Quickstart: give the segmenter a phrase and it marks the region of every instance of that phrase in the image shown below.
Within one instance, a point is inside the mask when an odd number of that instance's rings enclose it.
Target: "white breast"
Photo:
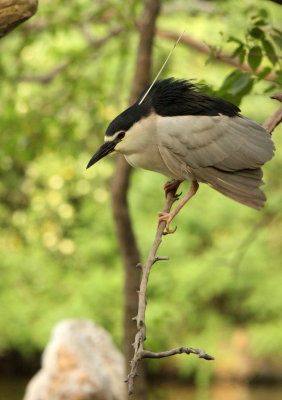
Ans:
[[[124,154],[127,161],[131,166],[157,172],[162,174],[171,178],[177,179],[177,177],[168,169],[161,156],[158,149],[158,137],[157,133],[158,117],[155,113],[139,121],[135,124],[127,131],[124,139],[116,146],[115,150],[120,153]]]

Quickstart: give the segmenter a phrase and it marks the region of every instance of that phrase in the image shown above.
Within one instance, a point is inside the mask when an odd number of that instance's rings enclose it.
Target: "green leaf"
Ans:
[[[234,95],[236,95],[240,93],[245,93],[249,92],[252,86],[253,80],[253,79],[250,74],[244,73],[246,74],[241,74],[232,84],[231,89],[231,93]]]
[[[244,61],[245,56],[246,52],[246,51],[243,44],[241,45],[240,45],[236,48],[232,54],[232,57],[237,57],[238,55],[239,59],[239,61],[241,65]]]
[[[273,29],[278,35],[282,37],[282,31],[277,28],[273,28]]]
[[[231,57],[234,57],[239,56],[243,49],[244,48],[243,45],[240,44],[233,52]]]
[[[267,25],[267,23],[264,18],[264,17],[258,14],[259,15],[255,15],[251,17],[251,23],[256,26],[263,26]]]
[[[262,53],[262,49],[258,46],[254,46],[249,50],[248,57],[248,62],[253,71],[255,71],[261,63],[263,55]]]
[[[262,80],[263,79],[271,72],[271,68],[269,67],[265,67],[258,75],[258,80]]]
[[[263,18],[267,18],[268,16],[268,11],[265,9],[260,9],[258,12],[259,15]]]
[[[214,58],[215,51],[215,47],[213,47],[212,46],[211,51],[208,57],[205,62],[205,65],[208,65]]]
[[[239,60],[240,65],[242,65],[244,61],[246,53],[246,51],[247,50],[243,49],[240,55]]]
[[[277,81],[281,86],[282,84],[282,75],[281,75],[277,77]]]
[[[255,21],[254,24],[256,26],[263,26],[267,25],[266,21],[262,19],[259,19]]]
[[[225,90],[229,89],[235,80],[242,74],[241,71],[235,70],[227,76],[221,86],[220,90]]]
[[[271,85],[267,87],[264,91],[264,93],[269,93],[273,91],[275,88],[276,90],[276,85],[275,84],[271,84]]]
[[[282,71],[280,68],[277,72],[276,70],[277,74],[277,76],[276,81],[280,84],[282,85]]]
[[[262,42],[266,55],[273,65],[275,65],[277,60],[277,58],[274,47],[273,46],[270,41],[266,40],[263,40]]]
[[[277,35],[271,35],[271,36],[273,40],[280,49],[282,49],[282,37],[281,37]]]
[[[249,33],[252,37],[256,39],[260,39],[264,38],[265,34],[264,33],[260,28],[256,27],[252,28],[249,32]]]
[[[227,42],[233,42],[243,45],[243,42],[239,39],[233,36],[230,36],[227,40]]]

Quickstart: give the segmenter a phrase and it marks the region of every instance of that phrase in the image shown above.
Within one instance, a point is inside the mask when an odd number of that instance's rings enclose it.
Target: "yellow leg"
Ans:
[[[159,223],[162,221],[166,221],[166,232],[163,233],[165,234],[170,234],[175,232],[176,228],[174,230],[170,230],[169,227],[170,223],[174,217],[178,214],[181,209],[196,193],[199,187],[199,185],[197,181],[192,181],[192,183],[190,189],[186,195],[175,208],[174,210],[173,210],[169,213],[160,212],[158,213],[159,219]]]
[[[176,197],[178,197],[178,195],[176,195],[176,192],[179,186],[182,182],[181,180],[171,179],[173,180],[167,181],[163,188],[165,192],[166,199],[169,192],[173,192],[173,195]]]

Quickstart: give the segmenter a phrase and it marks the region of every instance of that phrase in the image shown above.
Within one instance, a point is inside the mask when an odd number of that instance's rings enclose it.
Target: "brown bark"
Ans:
[[[125,271],[124,298],[125,307],[124,316],[124,351],[126,362],[127,374],[129,371],[129,363],[133,356],[133,349],[132,345],[135,335],[135,325],[131,318],[137,314],[138,302],[138,298],[136,294],[140,283],[140,271],[135,267],[140,261],[140,256],[131,222],[127,200],[127,192],[129,187],[129,183],[131,168],[126,162],[123,156],[119,156],[113,181],[112,194],[113,211],[119,243]],[[143,13],[139,25],[140,38],[137,52],[136,67],[129,103],[132,104],[137,98],[148,83],[150,79],[150,75],[152,48],[155,31],[155,22],[160,10],[160,0],[143,0]],[[134,399],[141,400],[146,399],[146,383],[145,379],[144,368],[140,368],[138,377],[135,388]]]
[[[264,122],[263,126],[271,135],[273,131],[282,121],[282,106],[280,106],[279,109]],[[271,98],[277,100],[281,103],[282,103],[282,94],[277,94],[272,96],[271,97]]]
[[[37,10],[38,0],[2,0],[0,3],[0,38],[4,36],[18,25],[26,20],[35,14]]]

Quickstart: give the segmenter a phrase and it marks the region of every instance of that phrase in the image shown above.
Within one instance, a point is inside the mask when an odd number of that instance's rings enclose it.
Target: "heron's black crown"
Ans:
[[[221,114],[232,117],[238,115],[240,109],[231,103],[220,98],[210,96],[200,92],[197,86],[186,80],[177,80],[170,78],[163,80],[157,81],[153,86],[141,104],[138,104],[142,99],[148,88],[143,91],[135,104],[127,109],[115,118],[110,124],[106,132],[106,136],[111,136],[120,131],[127,131],[135,123],[154,112],[163,117],[172,116],[188,115],[211,116],[215,116]]]

